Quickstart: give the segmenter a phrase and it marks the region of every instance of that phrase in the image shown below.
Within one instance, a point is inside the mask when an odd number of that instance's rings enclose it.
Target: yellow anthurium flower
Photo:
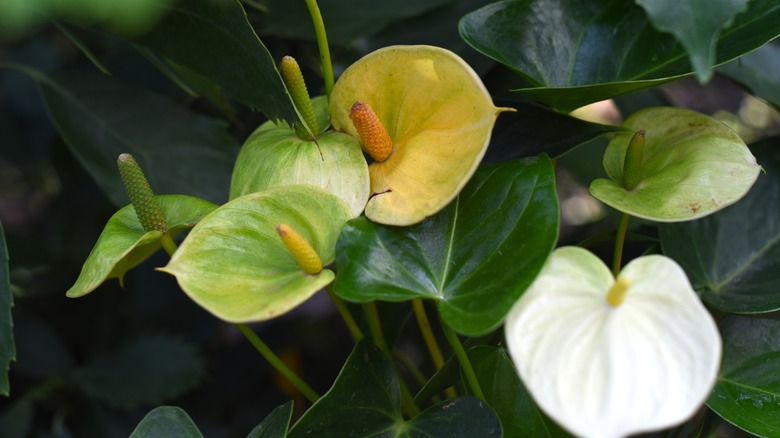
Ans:
[[[362,113],[366,105],[375,113],[392,141],[392,149],[387,157],[384,153],[369,166],[372,193],[365,210],[366,216],[375,222],[402,226],[417,223],[441,210],[457,195],[476,169],[487,148],[496,117],[501,112],[513,109],[495,107],[479,77],[460,57],[447,50],[430,46],[390,46],[371,53],[350,66],[340,77],[332,91],[329,108],[334,128],[359,137],[355,124],[374,127],[372,115]],[[371,145],[364,145],[364,149],[371,153]],[[374,134],[362,137],[385,137]],[[355,115],[353,107],[361,113]]]

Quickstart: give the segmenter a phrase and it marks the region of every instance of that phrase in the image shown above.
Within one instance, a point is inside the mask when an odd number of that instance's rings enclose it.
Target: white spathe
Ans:
[[[563,247],[554,252],[537,278],[509,313],[505,326],[508,349],[520,376],[540,408],[567,430],[579,436],[608,438],[667,428],[685,421],[702,405],[714,385],[721,359],[721,339],[715,323],[693,290],[683,270],[671,259],[658,255],[639,257],[624,267],[618,278],[628,286],[624,301],[614,308],[605,298],[615,282],[613,275],[600,259],[586,250],[575,247]]]

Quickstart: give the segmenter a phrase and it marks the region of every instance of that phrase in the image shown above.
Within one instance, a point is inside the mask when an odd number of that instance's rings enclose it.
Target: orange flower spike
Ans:
[[[365,150],[375,161],[382,162],[388,159],[393,151],[393,142],[384,126],[377,116],[368,104],[361,101],[356,101],[352,107],[350,113],[350,118],[356,129]]]
[[[295,260],[298,264],[307,274],[314,275],[319,274],[323,269],[321,258],[307,241],[287,224],[279,224],[276,228],[277,232]]]

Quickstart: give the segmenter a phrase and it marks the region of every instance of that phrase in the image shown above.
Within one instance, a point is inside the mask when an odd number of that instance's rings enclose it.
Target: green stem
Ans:
[[[449,343],[455,355],[459,361],[468,383],[473,393],[482,400],[486,400],[473,368],[467,354],[456,333],[445,323],[441,320],[441,325],[443,332]]]
[[[312,18],[319,50],[326,91],[326,95],[330,96],[332,90],[335,82],[332,64],[324,22],[318,6],[316,0],[305,0]]]
[[[254,331],[245,324],[236,324],[236,326],[262,356],[280,373],[285,377],[312,403],[316,402],[320,396],[307,384],[290,369],[259,337]]]
[[[436,370],[441,369],[444,363],[444,360],[440,348],[432,331],[431,326],[424,307],[424,304],[421,299],[413,299],[412,302],[415,315],[420,329]],[[444,391],[449,399],[457,396],[455,389],[451,387]]]
[[[332,282],[325,289],[341,316],[348,328],[353,339],[356,343],[364,338],[365,336],[353,317],[349,309],[344,301],[334,294]]]
[[[170,235],[166,231],[160,239],[160,243],[162,247],[171,258],[178,247]]]
[[[411,393],[405,381],[402,377],[396,365],[391,351],[384,337],[377,308],[376,302],[371,302],[362,304],[365,317],[368,323],[373,339],[376,344],[389,360],[392,368],[396,375],[400,384],[401,397],[402,407],[406,415],[411,418],[420,412],[414,404]]]
[[[615,277],[619,274],[621,267],[622,256],[630,215],[623,213],[620,220],[616,233],[612,272]]]

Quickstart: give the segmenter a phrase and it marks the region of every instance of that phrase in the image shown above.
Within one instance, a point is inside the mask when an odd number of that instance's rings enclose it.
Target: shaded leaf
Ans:
[[[187,413],[180,408],[171,406],[161,406],[154,409],[147,414],[137,426],[130,436],[130,438],[157,438],[161,437],[172,438],[202,438],[203,436]]]
[[[754,95],[771,103],[776,108],[780,108],[780,78],[776,73],[780,68],[780,43],[772,42],[760,48],[718,68],[718,72],[731,78],[748,88]]]
[[[684,268],[694,287],[708,304],[727,312],[745,313],[768,312],[780,309],[780,278],[777,274],[777,268],[780,264],[780,219],[777,214],[780,209],[780,138],[774,138],[752,146],[752,150],[767,174],[760,174],[755,185],[740,202],[720,212],[700,220],[676,224],[664,224],[659,228],[663,252],[674,259]]]
[[[290,401],[276,408],[257,426],[251,431],[247,438],[282,438],[286,437],[293,410],[293,402]]]
[[[60,378],[68,376],[74,365],[73,353],[69,350],[61,335],[47,321],[30,314],[19,312],[14,319],[15,340],[17,344],[17,363],[14,367],[15,372],[26,377],[41,381],[54,378]]]
[[[687,52],[696,75],[702,83],[708,81],[712,76],[718,38],[722,30],[730,25],[735,15],[743,11],[749,0],[636,0],[636,3],[646,11],[653,26],[660,31],[671,33],[680,42]]]
[[[311,407],[291,429],[289,437],[321,436],[326,437],[363,437],[367,436],[400,437],[439,436],[477,436],[484,437],[501,436],[501,427],[499,419],[490,407],[480,400],[473,397],[459,397],[431,407],[406,422],[401,414],[399,384],[390,364],[382,352],[368,341],[364,340],[357,344],[330,390]]]
[[[130,409],[142,404],[157,404],[177,396],[198,385],[206,373],[202,363],[190,345],[182,340],[164,335],[140,337],[120,345],[115,351],[92,358],[88,363],[74,371],[74,378],[89,395],[104,401],[117,408]]]
[[[777,372],[780,367],[780,321],[774,320],[730,315],[725,317],[719,324],[724,344],[724,354],[720,373],[715,387],[706,404],[727,421],[747,431],[760,436],[778,436],[780,432],[780,376]]]
[[[401,301],[422,298],[438,300],[441,318],[457,331],[467,334],[483,334],[499,325],[510,308],[538,273],[557,239],[558,225],[558,204],[551,161],[545,156],[482,167],[454,201],[440,213],[413,227],[402,228],[382,226],[361,218],[348,222],[341,235],[337,252],[338,275],[335,285],[336,294],[350,301],[365,302],[374,300]]]
[[[124,206],[129,201],[116,169],[116,159],[122,153],[130,153],[136,158],[156,194],[187,194],[218,203],[224,202],[227,198],[232,168],[239,146],[227,132],[223,123],[192,112],[162,97],[137,89],[105,76],[80,73],[60,73],[48,77],[40,73],[28,71],[38,82],[52,119],[60,134],[73,153],[115,205]]]
[[[32,397],[24,396],[6,407],[0,414],[0,431],[2,431],[4,438],[26,438],[30,436],[30,431],[33,425],[34,411],[34,403]]]
[[[651,87],[691,74],[692,70],[683,46],[677,43],[672,35],[661,33],[651,27],[642,8],[629,1],[617,0],[508,0],[492,4],[466,15],[461,21],[459,28],[464,39],[477,50],[509,67],[532,83],[534,87],[517,91],[564,111],[570,111],[586,104]],[[773,0],[752,0],[746,12],[738,15],[730,26],[721,33],[714,63],[721,64],[759,47],[780,34],[780,6]]]
[[[0,394],[8,396],[10,393],[10,383],[8,377],[8,371],[10,367],[10,363],[16,359],[16,350],[14,341],[12,311],[13,303],[13,297],[10,286],[9,259],[2,223],[0,221]]]
[[[142,262],[160,249],[160,239],[163,234],[159,231],[146,231],[140,223],[132,205],[127,205],[112,216],[109,220],[84,264],[81,272],[75,283],[65,294],[69,297],[79,297],[90,293],[108,279],[117,278],[122,282],[125,273]],[[167,220],[169,229],[168,234],[174,236],[188,227],[192,227],[207,214],[217,207],[213,204],[194,197],[179,195],[161,195],[156,198]]]

